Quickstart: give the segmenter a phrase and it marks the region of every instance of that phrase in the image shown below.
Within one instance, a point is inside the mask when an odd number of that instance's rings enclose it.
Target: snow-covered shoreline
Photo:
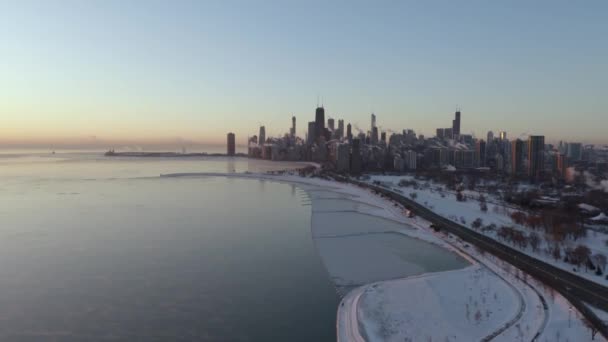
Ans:
[[[315,207],[323,208],[323,200],[331,197],[328,192],[362,204],[357,207],[356,213],[379,217],[406,227],[395,232],[440,246],[467,259],[472,265],[458,270],[423,274],[415,276],[376,282],[358,287],[347,294],[338,308],[337,317],[338,341],[418,340],[431,338],[435,340],[490,340],[503,341],[526,340],[556,340],[584,341],[590,339],[590,334],[580,319],[581,315],[572,308],[564,298],[494,257],[482,253],[456,238],[432,231],[429,227],[429,223],[419,218],[407,218],[402,208],[387,199],[372,194],[369,190],[351,185],[315,178],[309,178],[286,174],[281,175],[254,173],[188,173],[161,175],[165,177],[231,177],[266,180],[299,185],[310,194],[317,192],[324,195],[310,197]],[[517,307],[508,304],[519,300],[507,300],[521,297],[524,304]],[[446,324],[438,325],[429,324],[429,317]],[[313,236],[320,234],[313,221],[311,229]],[[387,324],[393,327],[387,334],[377,333],[386,329]],[[467,288],[457,292],[453,288],[467,284]],[[487,294],[490,288],[495,290],[494,297]],[[596,336],[596,340],[603,341],[602,336]]]

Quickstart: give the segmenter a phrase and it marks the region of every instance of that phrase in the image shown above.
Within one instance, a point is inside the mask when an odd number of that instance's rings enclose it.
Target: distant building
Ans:
[[[325,129],[325,112],[323,107],[317,107],[315,113],[315,138],[318,139],[322,136],[324,135]]]
[[[405,167],[410,170],[416,170],[417,166],[417,153],[414,151],[410,150],[405,152],[403,157],[405,162]]]
[[[234,156],[235,154],[235,134],[233,133],[228,133],[227,136],[227,155],[230,156]]]
[[[515,176],[524,174],[524,168],[523,164],[524,158],[524,145],[522,140],[518,139],[511,142],[511,173]]]
[[[447,139],[452,139],[454,138],[453,129],[451,128],[445,128],[443,129],[444,133],[444,138]]]
[[[350,144],[341,143],[337,145],[336,162],[336,168],[337,172],[350,172]]]
[[[581,161],[582,159],[583,152],[583,148],[581,143],[573,143],[571,142],[567,144],[567,156],[570,160],[574,162]]]
[[[347,124],[347,129],[346,136],[349,142],[352,142],[353,137],[352,132],[352,127],[350,123]]]
[[[500,140],[507,140],[507,132],[505,131],[500,131],[499,136]]]
[[[344,136],[344,120],[340,119],[338,121],[338,136],[337,134],[338,139],[342,139]]]
[[[387,143],[386,136],[386,132],[381,132],[381,139],[380,139],[382,143],[386,144]]]
[[[452,134],[455,136],[459,136],[461,131],[460,132],[461,124],[461,113],[459,110],[455,112],[455,119],[453,120],[452,129]]]
[[[542,177],[544,169],[544,136],[529,136],[528,143],[528,175],[531,179],[536,180],[540,179]]]
[[[493,142],[494,138],[494,133],[492,131],[488,131],[487,136],[487,143],[490,144]]]
[[[444,128],[437,128],[436,131],[436,137],[440,139],[444,139],[445,135],[445,133],[443,132],[445,132]]]
[[[294,116],[292,116],[292,126],[290,130],[290,134],[292,138],[295,138],[296,134],[296,117]]]
[[[259,130],[258,141],[259,144],[262,145],[266,142],[266,139],[265,126],[260,126]]]

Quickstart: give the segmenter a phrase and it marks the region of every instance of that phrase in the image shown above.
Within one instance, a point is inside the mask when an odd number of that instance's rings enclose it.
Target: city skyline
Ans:
[[[238,12],[228,5],[191,2],[130,2],[66,3],[70,7],[31,1],[0,5],[7,18],[2,22],[3,56],[0,104],[0,144],[5,146],[38,147],[133,145],[225,144],[226,132],[234,132],[241,147],[260,124],[267,126],[267,136],[278,136],[290,131],[292,114],[299,119],[295,134],[304,138],[308,121],[314,117],[315,100],[320,97],[326,110],[325,118],[343,119],[366,132],[371,112],[378,116],[380,131],[411,129],[430,137],[437,127],[446,127],[456,107],[463,110],[462,133],[485,137],[488,131],[507,131],[513,139],[525,133],[544,135],[549,143],[561,140],[600,144],[608,143],[602,128],[608,124],[606,90],[608,46],[600,43],[608,32],[603,16],[608,5],[599,1],[576,7],[563,2],[515,2],[506,7],[500,4],[453,4],[445,1],[432,8],[410,3],[386,3],[382,6],[308,3],[286,8],[277,3],[252,4],[240,3]]]

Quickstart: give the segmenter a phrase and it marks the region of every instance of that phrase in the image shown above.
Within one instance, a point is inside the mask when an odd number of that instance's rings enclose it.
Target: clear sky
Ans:
[[[124,141],[143,142],[170,141],[225,142],[225,133],[235,131],[239,144],[257,131],[258,123],[264,123],[270,136],[287,132],[292,114],[298,116],[298,134],[303,136],[307,122],[313,120],[318,96],[322,97],[327,114],[368,130],[370,113],[374,111],[383,130],[410,128],[430,136],[436,127],[449,127],[456,106],[462,107],[462,131],[485,137],[487,130],[506,130],[512,138],[526,132],[546,135],[549,140],[561,139],[608,143],[608,1],[318,1],[51,1],[0,1],[0,144],[34,144]]]

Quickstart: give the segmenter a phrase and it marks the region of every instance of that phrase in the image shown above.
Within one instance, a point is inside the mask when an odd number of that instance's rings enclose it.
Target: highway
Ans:
[[[440,229],[452,234],[484,251],[492,254],[511,264],[553,288],[561,294],[591,322],[604,337],[608,339],[608,326],[593,313],[583,302],[588,303],[608,312],[608,288],[542,261],[529,256],[517,250],[441,216],[427,208],[404,196],[386,188],[342,177],[336,176],[338,180],[345,181],[374,190],[397,202],[433,224]]]

